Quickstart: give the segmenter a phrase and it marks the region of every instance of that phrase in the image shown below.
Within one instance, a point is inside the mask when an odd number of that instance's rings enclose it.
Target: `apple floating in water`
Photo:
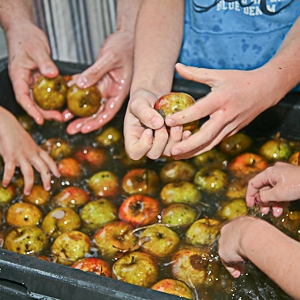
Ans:
[[[91,116],[96,113],[99,109],[101,105],[101,100],[102,96],[100,92],[97,87],[93,86],[86,88],[82,89],[78,87],[74,84],[68,89],[66,97],[67,99],[67,105],[70,112],[76,116],[81,117],[86,117]]]
[[[155,102],[154,109],[158,111],[164,119],[169,116],[175,113],[183,110],[191,106],[195,103],[195,99],[190,95],[186,93],[178,92],[172,92],[162,96]],[[192,132],[197,129],[199,124],[199,120],[195,120],[195,121],[190,122],[183,125],[183,131],[188,131]],[[167,127],[168,133],[171,127]]]
[[[33,96],[35,101],[42,109],[47,110],[55,110],[60,108],[64,106],[66,102],[66,96],[68,88],[65,80],[63,76],[59,75],[54,78],[48,78],[41,75],[34,84],[33,89]]]

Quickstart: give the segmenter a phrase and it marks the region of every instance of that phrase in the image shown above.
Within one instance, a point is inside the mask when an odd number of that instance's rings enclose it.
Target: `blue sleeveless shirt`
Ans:
[[[270,60],[274,55],[297,18],[300,14],[300,0],[186,0],[185,11],[184,37],[179,59],[181,63],[191,66],[215,69],[227,69],[250,70],[260,67]],[[300,92],[300,84],[297,88]]]

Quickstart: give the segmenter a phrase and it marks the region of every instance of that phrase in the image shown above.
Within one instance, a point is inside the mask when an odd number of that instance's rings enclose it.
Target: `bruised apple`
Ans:
[[[60,108],[64,106],[66,102],[66,96],[68,88],[65,80],[63,76],[59,75],[54,78],[47,78],[41,75],[36,82],[33,87],[33,96],[35,101],[42,109],[47,110],[55,110]]]
[[[171,92],[171,93],[161,96],[156,102],[154,106],[154,109],[158,111],[164,119],[169,116],[175,113],[183,110],[191,106],[195,103],[195,99],[190,95],[185,93],[179,92]],[[192,132],[198,128],[199,122],[197,119],[196,121],[190,122],[183,125],[183,131],[187,131],[187,130]],[[167,128],[168,132],[171,128]]]
[[[70,112],[76,116],[81,117],[86,117],[91,116],[96,113],[99,109],[101,104],[101,99],[102,97],[100,92],[96,86],[92,86],[87,88],[82,89],[78,87],[74,84],[68,89],[66,97],[67,97],[67,106]]]

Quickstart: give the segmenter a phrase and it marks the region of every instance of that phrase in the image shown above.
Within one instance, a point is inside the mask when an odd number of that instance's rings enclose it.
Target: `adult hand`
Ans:
[[[214,70],[199,68],[185,66],[177,63],[176,68],[179,74],[186,79],[195,81],[207,85],[211,87],[211,92],[207,95],[199,100],[192,106],[165,119],[167,126],[176,126],[207,117],[210,117],[201,127],[199,131],[192,135],[188,132],[184,133],[182,141],[176,145],[172,147],[171,152],[175,159],[182,159],[189,158],[207,151],[211,149],[219,143],[223,139],[236,133],[250,122],[263,111],[280,100],[280,96],[276,95],[274,84],[268,80],[261,69],[250,71],[222,70]]]
[[[249,208],[255,204],[258,204],[262,213],[267,214],[271,208],[274,216],[280,216],[283,211],[283,206],[286,206],[289,202],[300,198],[300,166],[293,165],[288,163],[278,162],[273,166],[269,167],[254,177],[249,181],[246,196],[246,201]]]
[[[0,107],[0,113],[1,117],[0,120],[1,124],[0,129],[0,155],[2,156],[4,163],[4,172],[2,181],[2,185],[5,187],[10,183],[15,171],[16,167],[20,167],[22,173],[24,178],[24,194],[28,195],[30,192],[34,184],[34,172],[33,167],[40,173],[43,184],[45,190],[50,190],[51,186],[51,175],[49,169],[56,177],[60,176],[57,166],[53,159],[43,150],[39,147],[10,112]]]
[[[132,77],[133,61],[133,35],[131,32],[121,31],[116,31],[107,38],[100,50],[97,58],[94,64],[78,76],[74,77],[74,79],[78,87],[85,88],[94,85],[98,86],[106,105],[102,105],[97,113],[91,117],[79,118],[70,123],[67,128],[67,132],[70,134],[75,134],[79,132],[86,133],[96,130],[102,127],[112,119],[120,109],[128,94]],[[64,120],[67,121],[75,117],[67,110],[63,112]]]
[[[57,76],[59,71],[50,57],[50,48],[46,34],[30,21],[24,21],[20,30],[20,24],[13,25],[6,31],[6,35],[8,46],[8,56],[9,60],[8,65],[9,74],[13,87],[15,95],[17,101],[23,108],[35,121],[39,125],[43,124],[44,119],[51,119],[59,121],[62,121],[62,115],[59,111],[49,110],[50,111],[43,110],[36,104],[32,97],[30,90],[36,80],[41,74],[49,78],[53,78]]]

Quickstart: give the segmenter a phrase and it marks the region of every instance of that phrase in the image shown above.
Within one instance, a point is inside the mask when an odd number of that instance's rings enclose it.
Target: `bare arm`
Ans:
[[[184,14],[184,1],[180,0],[144,0],[141,6],[137,21],[135,42],[134,59],[134,73],[131,87],[130,98],[124,124],[125,144],[126,149],[130,157],[134,159],[138,159],[146,154],[151,158],[157,158],[162,154],[168,141],[168,135],[164,127],[164,121],[160,115],[153,109],[155,101],[162,95],[171,91],[172,84],[174,73],[174,67],[178,57],[182,42]]]
[[[56,111],[45,111],[40,109],[32,99],[30,95],[30,89],[39,75],[42,74],[47,77],[52,78],[58,75],[58,70],[50,57],[50,47],[45,33],[36,26],[33,21],[33,9],[31,0],[17,0],[13,1],[5,0],[0,0],[0,23],[5,32],[8,48],[8,67],[10,79],[11,79],[17,102],[21,105],[28,114],[33,117],[38,124],[44,123],[44,118],[62,121],[62,116],[60,112]]]
[[[224,226],[221,230],[221,235],[219,241],[219,255],[224,265],[234,278],[239,277],[242,270],[240,267],[245,258],[253,263],[270,278],[275,282],[287,293],[295,299],[300,299],[300,277],[298,276],[300,264],[300,243],[289,237],[273,226],[265,221],[249,217],[240,217]]]

